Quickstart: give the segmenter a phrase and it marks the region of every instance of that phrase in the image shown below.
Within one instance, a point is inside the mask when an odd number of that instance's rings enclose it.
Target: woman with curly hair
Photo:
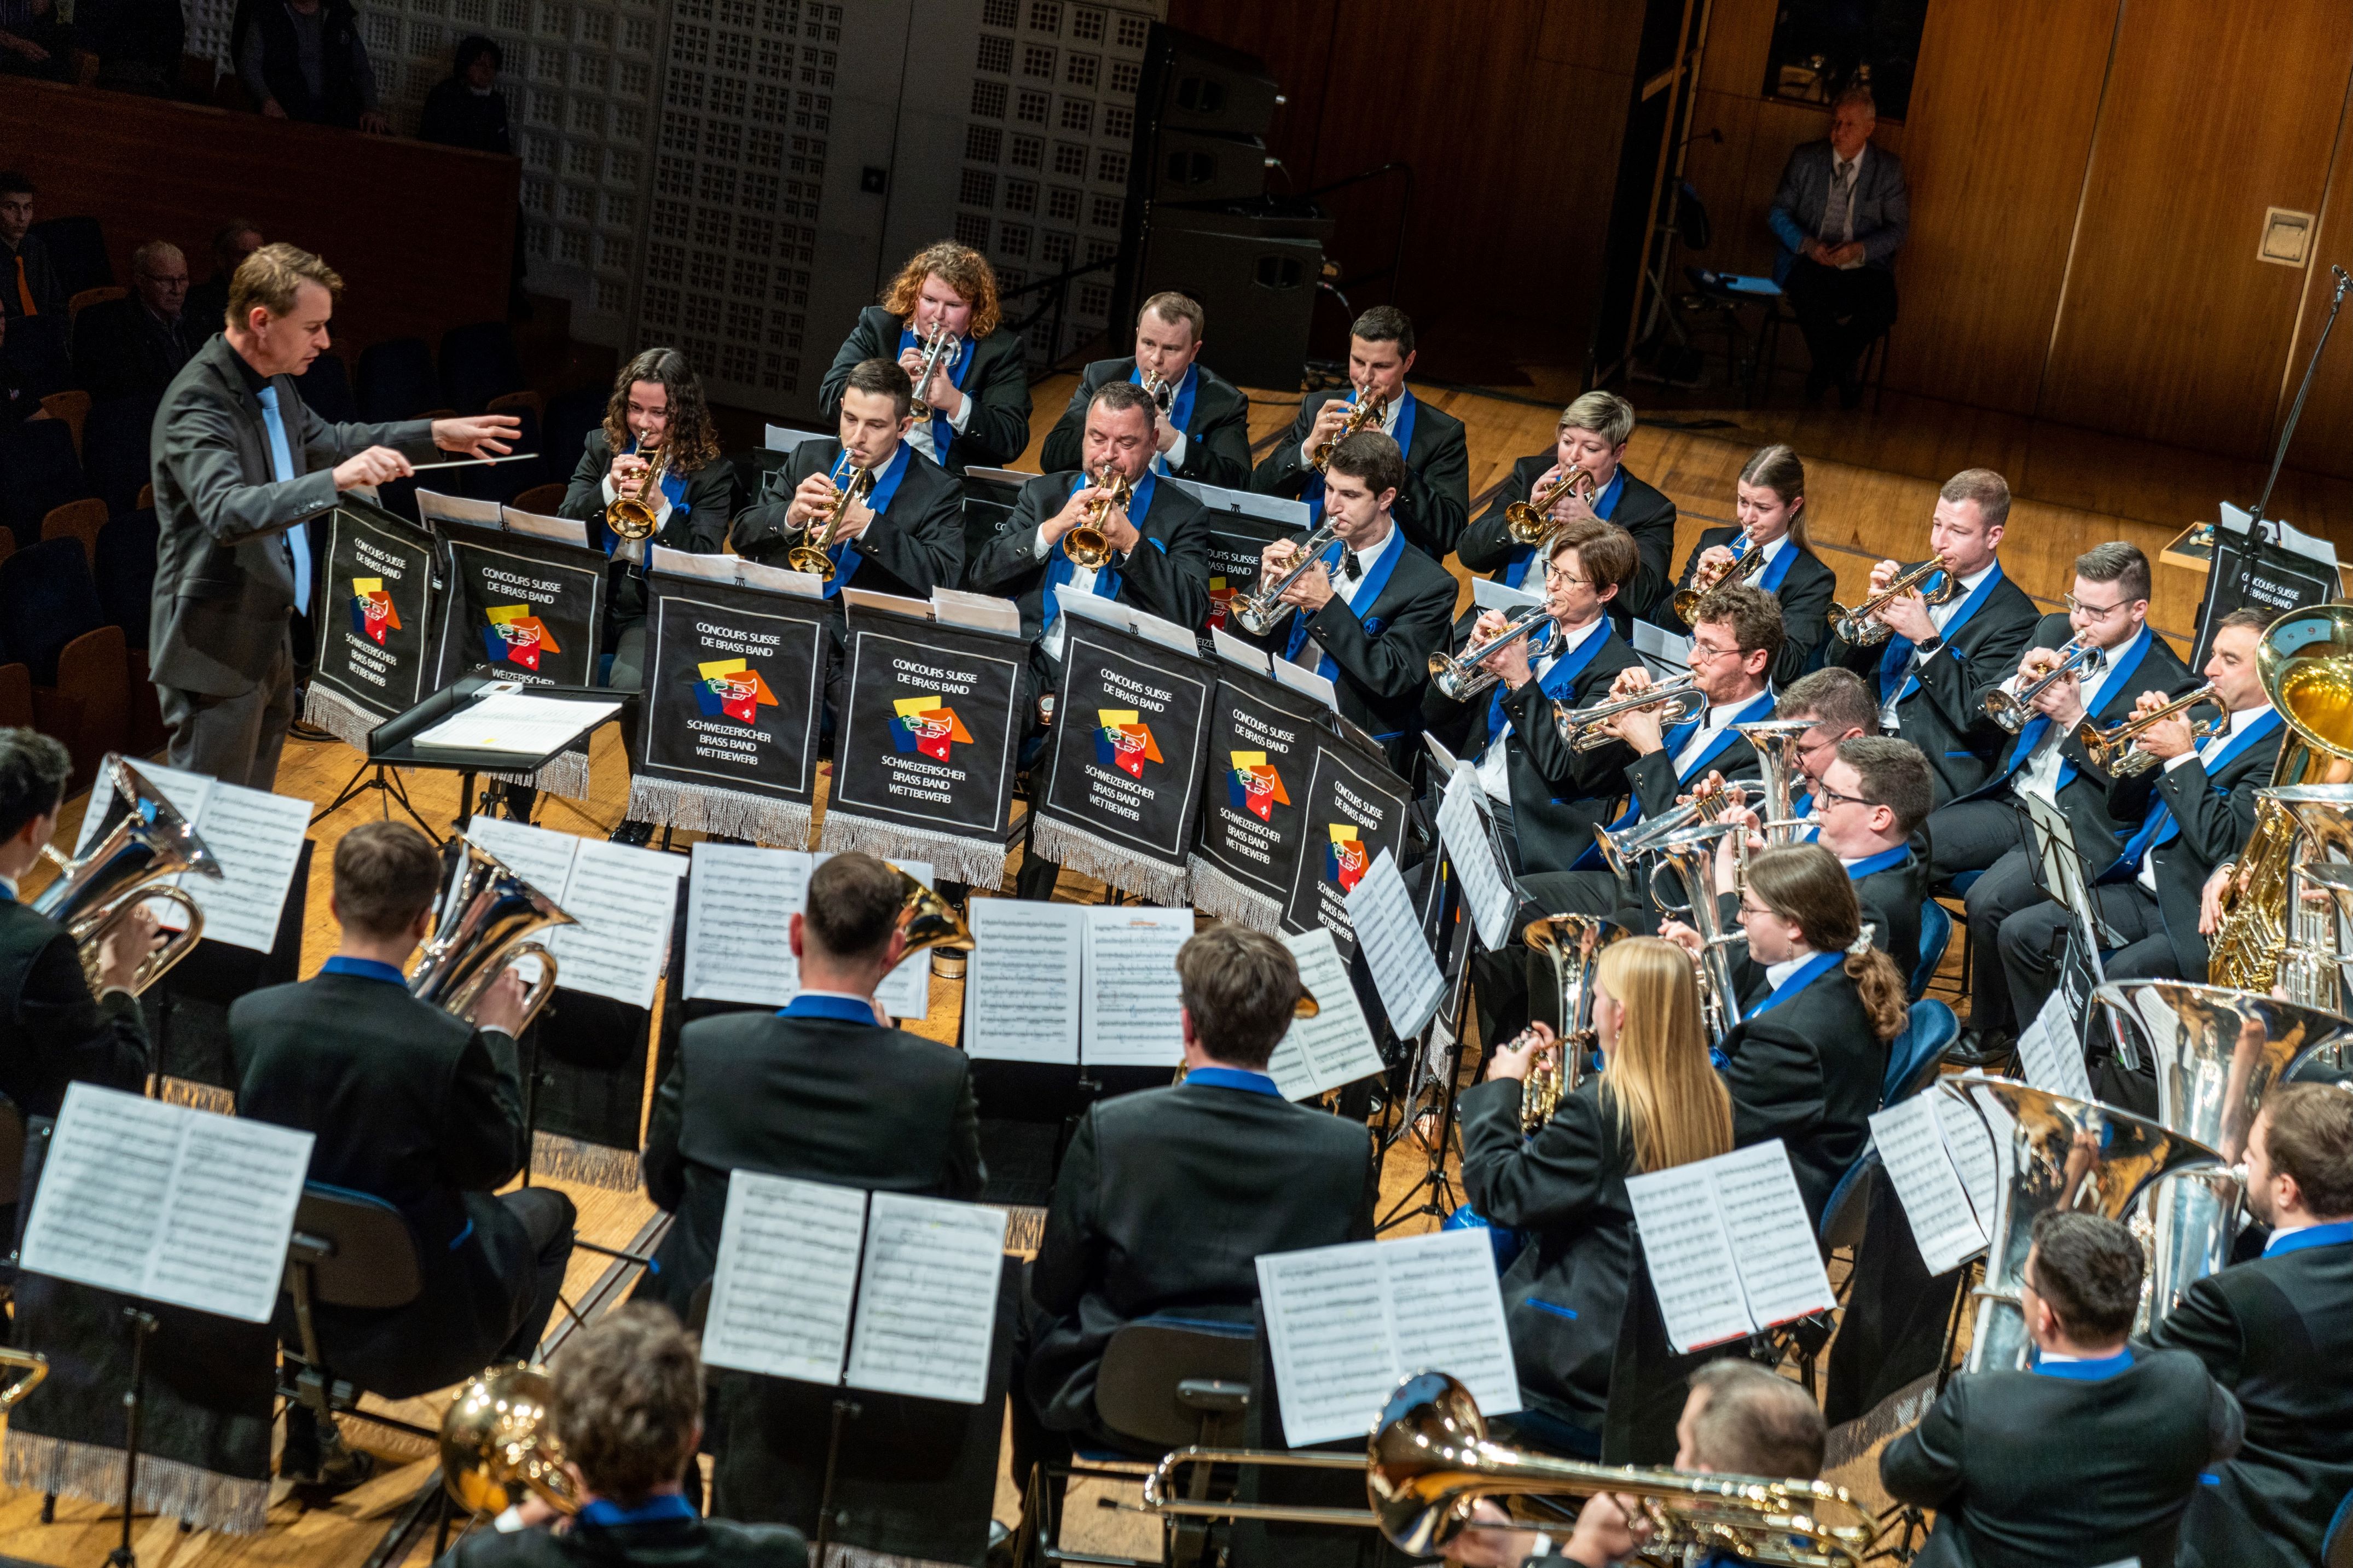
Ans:
[[[968,247],[944,240],[917,252],[882,294],[881,304],[866,308],[829,368],[820,388],[821,417],[837,421],[849,373],[859,363],[876,357],[894,360],[913,378],[922,372],[924,342],[942,327],[952,335],[954,347],[941,357],[928,384],[916,386],[915,398],[925,409],[907,438],[923,455],[960,476],[968,466],[1004,466],[1018,458],[1029,444],[1031,406],[1023,346],[1017,334],[1003,329],[996,279],[987,259]]]

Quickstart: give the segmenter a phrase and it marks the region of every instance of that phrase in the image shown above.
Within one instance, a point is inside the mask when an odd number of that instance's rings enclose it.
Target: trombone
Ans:
[[[1598,493],[1599,484],[1589,471],[1572,464],[1567,471],[1531,500],[1514,501],[1504,509],[1506,531],[1517,544],[1540,546],[1557,527],[1549,513],[1565,497],[1573,496],[1589,506]]]
[[[216,857],[152,782],[120,754],[110,753],[100,763],[113,792],[108,812],[88,851],[71,859],[48,844],[40,851],[62,874],[30,904],[34,911],[65,926],[73,939],[93,994],[100,989],[100,952],[110,931],[134,909],[153,900],[175,904],[186,917],[185,928],[140,961],[130,989],[141,994],[192,952],[205,929],[203,913],[189,895],[165,879],[186,872],[219,879],[224,874]]]
[[[1132,496],[1132,483],[1107,462],[1095,482],[1109,491],[1087,502],[1077,523],[1062,537],[1062,549],[1073,565],[1097,571],[1109,563],[1113,553],[1103,527],[1112,510],[1124,509]]]
[[[1701,602],[1709,595],[1723,587],[1745,582],[1757,574],[1763,568],[1767,549],[1752,542],[1744,532],[1740,549],[1730,564],[1702,581],[1700,573],[1695,572],[1693,587],[1677,592],[1672,605],[1678,617],[1687,625],[1694,624]]]
[[[1316,446],[1311,453],[1311,465],[1319,474],[1324,471],[1338,443],[1371,426],[1379,424],[1385,417],[1388,400],[1377,395],[1366,396],[1363,389],[1353,389],[1356,399],[1340,431],[1333,437]]]
[[[605,518],[607,529],[624,541],[639,541],[652,536],[659,525],[659,506],[654,498],[667,464],[666,445],[657,445],[647,460],[645,473],[634,491],[618,493],[607,508]]]
[[[789,570],[812,574],[830,582],[838,570],[830,552],[838,532],[852,503],[872,491],[875,472],[871,468],[853,467],[846,486],[840,488],[820,528],[812,527],[802,543],[791,548],[786,557]]]
[[[1539,629],[1552,618],[1547,603],[1541,602],[1525,606],[1502,629],[1484,640],[1474,638],[1457,655],[1437,652],[1429,656],[1428,668],[1433,683],[1444,697],[1462,701],[1485,691],[1501,679],[1494,671],[1482,668],[1483,661],[1501,648]]]
[[[1943,573],[1946,580],[1933,590],[1923,590],[1925,603],[1933,605],[1945,604],[1957,595],[1960,586],[1958,576],[1951,572],[1945,557],[1939,554],[1897,575],[1886,587],[1852,608],[1833,605],[1832,626],[1838,637],[1855,647],[1875,646],[1890,637],[1893,629],[1877,617],[1878,612],[1899,597],[1922,587],[1930,578]]]
[[[2078,727],[2077,737],[2094,764],[2113,777],[2135,777],[2158,765],[2157,755],[2136,745],[2140,737],[2156,725],[2175,718],[2201,704],[2222,705],[2215,686],[2210,682],[2147,713],[2136,715],[2104,730],[2095,719],[2088,718]],[[2218,719],[2191,721],[2190,741],[2193,747],[2222,732],[2231,723],[2227,708]]]
[[[1278,578],[1249,595],[1236,596],[1229,605],[1229,617],[1252,636],[1266,636],[1287,618],[1294,606],[1282,603],[1282,595],[1314,565],[1323,552],[1339,537],[1335,521],[1328,517],[1299,545],[1289,565]]]
[[[1608,728],[1608,721],[1625,713],[1669,703],[1669,710],[1661,716],[1662,725],[1670,728],[1688,721],[1704,710],[1708,704],[1707,695],[1698,688],[1695,675],[1686,674],[1618,699],[1612,699],[1582,710],[1555,703],[1555,720],[1571,750],[1588,752],[1616,742],[1620,738]]]
[[[952,369],[960,356],[960,344],[943,321],[922,339],[923,357],[914,379],[910,411],[919,421],[930,417],[931,409],[922,395],[941,368]]]
[[[2060,650],[2061,658],[2047,672],[2014,691],[1999,686],[1983,700],[1983,710],[1998,726],[2013,735],[2021,732],[2032,715],[2032,703],[2042,692],[2066,679],[2092,675],[2105,663],[2105,650],[2083,637],[2073,638]]]

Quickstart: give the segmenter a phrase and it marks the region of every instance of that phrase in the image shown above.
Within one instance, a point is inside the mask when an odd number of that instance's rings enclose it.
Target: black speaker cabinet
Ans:
[[[1258,197],[1265,187],[1265,146],[1258,137],[1233,138],[1179,129],[1164,129],[1154,151],[1152,199],[1166,202],[1223,202]]]
[[[1265,137],[1281,100],[1279,85],[1264,73],[1264,63],[1255,57],[1157,23],[1153,29],[1138,101],[1145,119],[1156,118],[1164,129],[1189,129],[1236,137]]]
[[[1200,301],[1208,316],[1204,361],[1229,380],[1244,386],[1285,390],[1300,385],[1329,220],[1319,218],[1254,218],[1229,214],[1178,211],[1164,207],[1154,210],[1139,297],[1165,289],[1177,289]]]

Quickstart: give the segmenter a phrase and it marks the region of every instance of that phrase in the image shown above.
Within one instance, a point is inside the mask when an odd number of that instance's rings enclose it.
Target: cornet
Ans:
[[[922,395],[941,369],[953,370],[960,354],[960,342],[942,321],[922,339],[923,357],[914,379],[910,411],[919,420],[929,419],[932,411]]]
[[[1548,605],[1541,602],[1523,607],[1500,631],[1483,640],[1474,637],[1460,654],[1432,653],[1427,664],[1433,683],[1447,699],[1462,701],[1487,690],[1502,679],[1493,670],[1482,668],[1484,660],[1503,647],[1539,629],[1551,620]]]
[[[1511,502],[1504,510],[1506,531],[1517,544],[1540,546],[1558,526],[1549,513],[1566,496],[1573,495],[1589,505],[1598,492],[1598,484],[1591,472],[1574,465],[1531,500]]]
[[[1288,618],[1294,606],[1282,602],[1282,595],[1313,566],[1323,552],[1339,537],[1335,521],[1327,515],[1326,520],[1303,541],[1282,574],[1251,594],[1235,596],[1229,604],[1228,617],[1251,636],[1266,636]]]
[[[1140,384],[1161,412],[1166,413],[1170,409],[1175,393],[1175,385],[1148,368],[1139,367]]]
[[[2042,692],[2066,679],[2094,674],[2105,661],[2105,650],[2083,637],[2073,638],[2060,650],[2061,658],[2047,672],[2014,692],[1999,686],[1983,700],[1983,710],[1998,726],[2013,735],[2021,732],[2032,716],[2032,703]]]
[[[1097,571],[1109,563],[1113,552],[1103,529],[1111,511],[1125,508],[1132,496],[1132,483],[1107,462],[1096,482],[1110,493],[1100,495],[1085,504],[1079,521],[1062,537],[1062,550],[1074,565]]]
[[[1946,559],[1941,554],[1898,574],[1886,587],[1853,608],[1833,605],[1832,626],[1838,638],[1858,647],[1874,646],[1889,638],[1893,629],[1876,617],[1881,609],[1943,573],[1946,580],[1934,590],[1924,591],[1924,602],[1932,605],[1944,604],[1959,595],[1959,578],[1949,571]]]
[[[1575,752],[1590,752],[1616,742],[1620,738],[1608,728],[1608,721],[1625,713],[1668,704],[1668,711],[1661,715],[1662,725],[1669,728],[1689,721],[1705,710],[1709,698],[1697,687],[1695,675],[1687,674],[1582,710],[1568,709],[1565,704],[1555,704],[1555,719],[1565,739]]]
[[[1368,395],[1363,389],[1356,389],[1354,394],[1356,400],[1341,429],[1336,436],[1316,446],[1311,453],[1311,464],[1318,473],[1324,471],[1338,442],[1369,426],[1378,425],[1385,417],[1388,399],[1377,395]]]
[[[618,492],[607,507],[605,517],[607,530],[624,540],[636,541],[650,538],[659,526],[659,505],[654,499],[666,466],[666,447],[658,445],[647,458],[647,467],[640,481],[633,492]]]
[[[109,932],[134,909],[153,899],[178,905],[187,920],[185,928],[139,963],[131,989],[141,994],[195,949],[204,928],[203,913],[185,891],[164,884],[167,878],[191,872],[218,879],[223,875],[216,858],[152,782],[121,756],[110,753],[101,763],[113,789],[110,808],[88,852],[71,859],[45,844],[41,855],[60,868],[61,876],[30,903],[34,911],[64,925],[75,942],[93,994],[100,989],[100,952]]]
[[[2094,719],[2088,718],[2078,727],[2077,737],[2095,765],[2113,777],[2134,777],[2156,766],[2160,759],[2137,745],[2140,737],[2156,725],[2179,716],[2200,704],[2221,704],[2216,688],[2210,682],[2148,712],[2134,716],[2104,730]],[[2228,729],[2230,718],[2227,710],[2217,719],[2191,721],[2191,743],[2194,747]]]
[[[1687,625],[1694,624],[1700,604],[1709,595],[1725,586],[1746,582],[1758,574],[1764,566],[1767,548],[1750,542],[1744,533],[1740,549],[1730,565],[1712,573],[1694,572],[1694,584],[1690,589],[1681,590],[1673,597],[1672,607],[1678,617]]]
[[[803,543],[792,547],[786,557],[789,570],[813,574],[830,582],[838,569],[830,553],[837,534],[852,503],[872,491],[875,472],[870,468],[853,467],[847,485],[838,489],[834,502],[819,527],[812,527]]]

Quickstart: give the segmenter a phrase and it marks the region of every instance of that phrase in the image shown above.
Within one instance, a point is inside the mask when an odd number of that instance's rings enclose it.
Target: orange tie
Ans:
[[[30,290],[24,261],[20,254],[15,260],[16,286],[23,314],[28,317],[38,315],[38,311]]]

